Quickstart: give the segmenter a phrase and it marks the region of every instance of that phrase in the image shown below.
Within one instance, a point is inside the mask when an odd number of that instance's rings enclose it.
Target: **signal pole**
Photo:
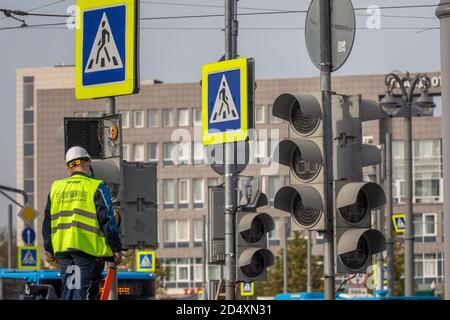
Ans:
[[[234,173],[234,143],[225,143],[225,156],[224,173],[225,195],[225,292],[226,300],[235,300],[236,261],[235,248],[234,244],[235,240],[235,234],[234,230],[235,220],[235,209],[237,205],[236,193],[237,185]],[[237,9],[237,0],[225,0],[225,60],[229,60],[237,58],[237,40],[238,32]]]
[[[390,133],[387,133],[385,140],[385,173],[385,186],[387,203],[385,217],[386,215],[386,232],[387,254],[387,272],[386,276],[388,283],[388,287],[389,295],[393,295],[394,291],[394,256],[393,247],[394,243],[393,224],[392,219],[393,207],[392,196],[393,192],[392,187],[392,138]]]
[[[109,295],[108,300],[118,300],[118,292],[117,273],[118,272],[116,272],[113,280],[111,290]],[[116,113],[115,102],[115,97],[113,96],[111,97],[107,97],[106,100],[106,113],[107,115],[111,115]],[[117,271],[117,266],[115,262],[113,261],[106,261],[105,265],[106,269],[114,269]]]
[[[331,7],[330,0],[320,0],[320,31],[321,73],[320,77],[323,105],[324,156],[324,175],[325,179],[324,188],[325,206],[324,211],[326,219],[326,229],[324,233],[324,288],[326,300],[335,300],[335,283],[334,260],[334,239],[333,232],[334,228],[333,213],[333,186],[332,145],[333,141],[332,136],[332,126],[331,122],[332,118],[332,98],[331,79],[332,63],[331,22]]]
[[[450,162],[447,160],[450,159],[450,108],[450,60],[448,56],[450,52],[450,1],[446,0],[441,0],[436,12],[436,16],[440,19],[441,51],[441,64],[442,86],[442,128],[443,150],[443,176],[444,190],[443,195],[444,199],[443,203],[444,211],[444,269],[445,299],[450,301],[450,214],[450,196],[449,192],[450,188]]]

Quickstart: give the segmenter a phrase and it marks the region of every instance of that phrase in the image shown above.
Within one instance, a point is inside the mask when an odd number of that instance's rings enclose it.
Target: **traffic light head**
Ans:
[[[274,221],[272,217],[266,213],[261,213],[242,210],[237,212],[237,237],[236,241],[237,247],[236,253],[238,258],[237,265],[237,279],[240,281],[253,281],[266,279],[266,269],[274,264],[274,258],[272,252],[267,249],[267,233],[272,231],[275,227]],[[263,201],[257,202],[264,203]]]
[[[321,93],[311,94],[292,94],[286,93],[281,95],[275,100],[273,108],[273,115],[289,122],[289,138],[280,142],[274,150],[274,161],[290,168],[290,177],[291,185],[281,188],[275,195],[274,204],[275,208],[290,213],[293,221],[293,230],[324,230],[323,199],[324,182],[323,169],[323,141]]]
[[[380,208],[387,202],[383,189],[378,184],[370,182],[363,182],[363,167],[381,163],[381,152],[377,147],[370,145],[363,145],[362,140],[362,121],[367,121],[383,118],[383,113],[377,104],[370,101],[362,100],[360,96],[336,96],[333,100],[333,133],[335,144],[334,151],[335,205],[335,209],[336,269],[337,273],[365,273],[371,262],[371,255],[385,250],[386,244],[384,237],[379,230],[371,229],[371,211]]]

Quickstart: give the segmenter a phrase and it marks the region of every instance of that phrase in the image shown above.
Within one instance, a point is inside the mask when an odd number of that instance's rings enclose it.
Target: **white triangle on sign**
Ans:
[[[141,267],[146,268],[150,268],[152,266],[151,263],[150,258],[149,260],[148,255],[144,255],[141,261]]]
[[[36,263],[36,261],[31,251],[27,251],[22,261],[22,264],[31,265],[35,265]]]
[[[210,124],[216,123],[225,122],[239,119],[239,117],[236,106],[232,97],[230,89],[224,73],[221,81],[220,86],[215,102],[212,113],[210,119]]]
[[[249,283],[245,283],[244,286],[244,291],[246,292],[250,292],[251,290],[251,284]]]
[[[104,71],[123,68],[123,64],[115,42],[114,38],[109,22],[107,18],[106,13],[103,13],[91,51],[87,63],[85,70],[85,73],[95,72],[100,71]]]
[[[403,229],[407,226],[405,226],[405,222],[403,218],[399,218],[397,221],[397,226],[399,229]]]

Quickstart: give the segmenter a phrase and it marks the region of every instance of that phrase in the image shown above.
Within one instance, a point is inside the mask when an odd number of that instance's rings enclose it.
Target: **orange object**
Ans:
[[[116,271],[116,269],[114,268],[109,268],[106,276],[104,286],[102,290],[102,294],[101,295],[100,300],[108,300],[112,286],[115,277]]]

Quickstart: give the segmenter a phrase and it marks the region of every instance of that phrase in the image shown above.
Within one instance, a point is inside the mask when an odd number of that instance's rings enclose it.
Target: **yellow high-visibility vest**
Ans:
[[[76,174],[68,178],[56,181],[52,184],[50,196],[51,206],[51,237],[54,253],[65,252],[71,249],[82,251],[90,255],[99,257],[113,256],[112,250],[102,232],[98,223],[94,197],[97,189],[102,181],[85,176]]]

